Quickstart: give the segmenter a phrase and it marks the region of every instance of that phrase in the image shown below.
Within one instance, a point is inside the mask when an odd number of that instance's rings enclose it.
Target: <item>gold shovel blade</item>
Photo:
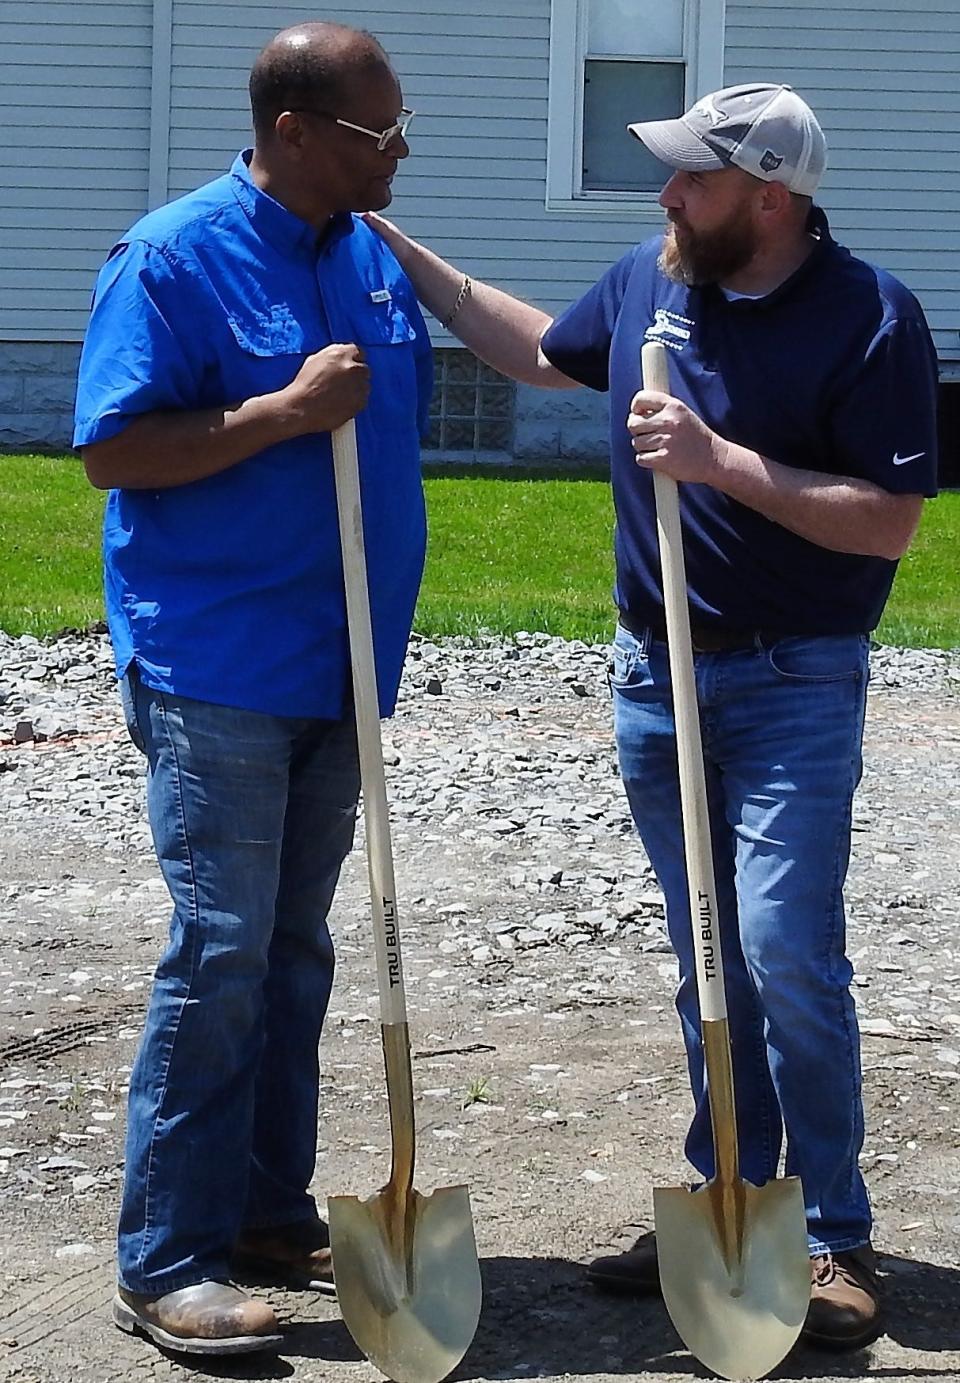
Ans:
[[[426,1196],[412,1189],[403,1216],[400,1243],[391,1229],[396,1223],[396,1201],[383,1191],[363,1201],[351,1195],[328,1198],[329,1229],[337,1295],[344,1322],[362,1353],[395,1383],[438,1383],[459,1363],[473,1339],[480,1314],[482,1289],[469,1197],[466,1187],[441,1188]]]
[[[759,1188],[742,1181],[742,1223],[734,1226],[729,1240],[740,1248],[725,1258],[717,1222],[716,1201],[709,1185],[693,1191],[685,1188],[663,1188],[653,1191],[660,1279],[667,1310],[685,1345],[696,1358],[724,1379],[758,1380],[781,1362],[797,1340],[808,1310],[811,1280],[804,1202],[798,1177],[772,1181]]]

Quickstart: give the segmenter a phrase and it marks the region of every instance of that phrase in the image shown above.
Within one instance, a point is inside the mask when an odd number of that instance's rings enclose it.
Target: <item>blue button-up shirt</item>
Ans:
[[[99,275],[80,367],[74,445],[83,446],[109,438],[144,412],[201,410],[280,390],[293,379],[307,355],[335,342],[356,342],[372,370],[371,398],[357,421],[368,576],[382,715],[393,709],[423,565],[425,522],[418,440],[425,429],[433,375],[428,335],[411,286],[387,246],[358,217],[336,216],[318,245],[317,231],[253,185],[245,152],[228,174],[143,218],[115,247]],[[286,716],[339,717],[348,699],[349,657],[330,436],[319,432],[278,443],[209,478],[159,491],[116,488],[108,496],[104,527],[106,605],[119,676],[135,658],[142,681],[153,688],[211,702]]]

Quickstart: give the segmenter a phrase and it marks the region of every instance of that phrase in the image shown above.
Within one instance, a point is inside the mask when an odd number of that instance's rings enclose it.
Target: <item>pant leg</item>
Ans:
[[[870,1238],[871,1216],[858,1161],[863,1139],[859,1035],[850,984],[853,970],[846,955],[843,889],[849,857],[852,800],[860,775],[868,641],[855,637],[783,640],[770,650],[726,659],[711,750],[721,765],[728,817],[736,836],[736,872],[742,945],[766,1018],[767,1059],[787,1129],[786,1171],[801,1176],[812,1251],[841,1251],[861,1245]]]
[[[254,1114],[254,1089],[264,1041],[264,994],[279,882],[294,722],[170,696],[140,685],[134,669],[130,685],[136,729],[148,756],[148,808],[157,856],[174,904],[169,943],[158,967],[130,1087],[125,1178],[119,1227],[118,1260],[120,1281],[131,1291],[160,1294],[209,1278],[224,1279],[246,1201]]]
[[[257,1080],[250,1182],[244,1221],[246,1228],[285,1224],[316,1216],[316,1204],[307,1189],[315,1171],[319,1080],[318,1045],[333,981],[334,958],[327,918],[343,862],[353,843],[359,787],[359,771],[355,727],[352,717],[340,722],[313,722],[296,743],[290,773],[274,931],[265,990],[265,1038]]]
[[[714,1171],[712,1131],[706,1090],[683,841],[675,730],[666,646],[639,640],[622,628],[617,631],[611,680],[615,729],[622,778],[637,829],[665,895],[669,936],[679,959],[680,979],[676,1002],[681,1021],[695,1109],[686,1144],[687,1157],[702,1178],[709,1179]],[[776,1173],[782,1133],[779,1108],[767,1067],[763,1013],[740,947],[734,875],[734,837],[726,821],[720,776],[707,755],[705,768],[726,995],[728,1003],[738,1125],[741,1132],[741,1171],[748,1180],[760,1185]]]

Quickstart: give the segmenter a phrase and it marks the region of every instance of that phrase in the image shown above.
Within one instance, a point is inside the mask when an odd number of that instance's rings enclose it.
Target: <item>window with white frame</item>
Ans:
[[[547,207],[552,210],[622,210],[624,202],[656,212],[656,198],[669,173],[626,129],[627,123],[678,116],[702,95],[722,86],[724,0],[551,0]]]

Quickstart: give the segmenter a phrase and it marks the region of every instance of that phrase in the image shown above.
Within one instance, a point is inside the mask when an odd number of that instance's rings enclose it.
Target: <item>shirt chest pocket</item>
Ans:
[[[250,312],[229,316],[229,325],[237,350],[235,354],[236,381],[245,397],[254,392],[271,392],[285,387],[296,375],[306,356],[322,348],[327,343],[288,313],[264,314]],[[227,393],[233,393],[229,386],[233,381],[227,377]]]
[[[350,313],[354,334],[353,339],[363,347],[396,346],[412,345],[416,338],[416,332],[407,314],[401,305],[391,298],[373,300],[380,295],[370,294],[371,301],[360,307],[356,305]]]
[[[413,324],[403,307],[393,299],[368,301],[350,311],[351,338],[360,348],[371,372],[372,406],[379,419],[390,417],[395,426],[402,419],[412,423],[416,413],[417,385],[414,344],[417,338]]]

